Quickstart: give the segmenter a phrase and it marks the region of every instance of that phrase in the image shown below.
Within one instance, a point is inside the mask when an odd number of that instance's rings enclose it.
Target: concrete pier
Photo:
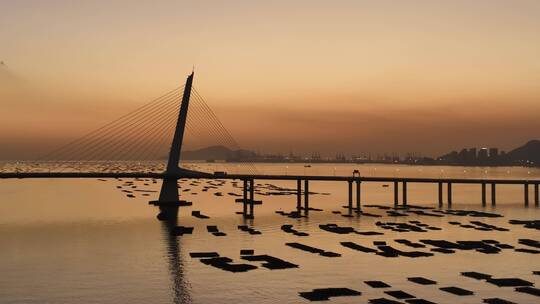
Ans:
[[[361,182],[357,180],[356,183],[356,211],[359,212],[361,211],[361,190],[360,185],[361,187]]]
[[[494,206],[496,205],[496,185],[495,183],[491,183],[491,205]]]
[[[349,212],[352,211],[353,205],[353,197],[352,199],[353,191],[353,185],[352,187],[353,182],[352,181],[348,181],[348,206]]]
[[[398,199],[398,191],[399,191],[398,186],[398,184],[399,186],[398,181],[394,181],[394,207],[398,207],[399,202]]]
[[[528,183],[525,183],[524,186],[524,205],[527,206],[529,205],[529,187]]]
[[[404,181],[402,185],[402,202],[403,206],[406,206],[407,204],[407,182]]]
[[[307,179],[305,180],[304,181],[304,209],[306,216],[309,212],[309,180]]]
[[[247,210],[248,192],[248,182],[245,178],[243,181],[243,215],[244,217],[247,216]]]
[[[486,207],[486,183],[482,183],[481,185],[482,191],[482,206]]]
[[[442,182],[438,182],[438,205],[440,209],[443,205],[443,184]]]
[[[255,188],[253,179],[251,179],[249,184],[250,184],[249,190],[250,195],[249,202],[249,217],[254,217],[254,188]]]
[[[448,207],[451,207],[452,203],[452,183],[448,183],[447,186],[447,203]]]
[[[535,184],[534,185],[534,194],[535,206],[538,207],[540,202],[539,201],[539,184],[537,183]]]
[[[301,204],[302,198],[301,196],[302,192],[302,187],[301,182],[302,182],[299,178],[297,181],[297,207],[296,207],[298,212],[300,212],[302,208]]]

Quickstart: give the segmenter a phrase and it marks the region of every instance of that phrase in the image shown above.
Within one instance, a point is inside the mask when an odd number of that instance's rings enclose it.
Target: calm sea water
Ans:
[[[385,290],[400,290],[437,303],[481,303],[484,298],[498,297],[518,303],[540,303],[540,298],[461,276],[460,271],[476,271],[491,274],[495,277],[518,277],[540,286],[540,276],[531,273],[540,270],[540,255],[506,250],[498,254],[485,254],[474,251],[458,251],[453,254],[436,254],[432,257],[414,258],[403,257],[391,258],[355,251],[341,246],[339,242],[350,241],[373,248],[373,241],[384,241],[397,249],[430,251],[426,249],[413,249],[394,242],[395,239],[483,240],[492,239],[521,248],[528,248],[517,243],[520,238],[540,240],[540,231],[509,224],[510,219],[540,219],[540,210],[534,207],[532,188],[530,208],[523,207],[523,186],[497,186],[497,207],[481,208],[480,185],[454,185],[453,209],[479,210],[505,215],[499,218],[478,218],[453,216],[433,217],[410,214],[406,217],[388,217],[385,210],[364,207],[365,212],[384,215],[380,218],[366,217],[344,217],[331,211],[342,210],[347,198],[347,183],[310,182],[310,190],[330,194],[310,196],[310,206],[324,210],[310,213],[309,218],[294,219],[275,214],[276,210],[292,211],[296,203],[296,196],[256,196],[265,202],[255,208],[255,220],[245,220],[235,212],[242,209],[227,192],[241,193],[228,182],[220,188],[202,192],[205,181],[193,186],[186,182],[181,183],[182,197],[193,202],[193,206],[180,209],[179,225],[195,227],[192,235],[171,237],[163,223],[156,219],[157,209],[146,202],[157,198],[157,192],[132,191],[136,198],[129,198],[121,189],[159,191],[160,182],[135,181],[136,188],[118,188],[128,180],[0,180],[0,303],[309,303],[297,293],[317,288],[346,287],[363,292],[359,297],[331,298],[330,303],[367,303],[369,299],[387,297]],[[540,178],[540,170],[524,168],[483,168],[371,165],[315,164],[309,169],[300,164],[258,164],[258,172],[272,174],[307,174],[350,175],[355,168],[368,176],[467,177],[514,178]],[[215,251],[238,262],[256,265],[260,268],[244,273],[230,273],[204,264],[188,254],[196,251]],[[268,254],[299,265],[297,269],[271,270],[261,267],[260,263],[240,260],[240,249],[254,249],[256,254]],[[374,183],[362,185],[362,203],[392,206],[393,188]],[[409,184],[408,199],[410,204],[437,207],[437,185]],[[443,229],[424,233],[383,230],[375,225],[376,221],[405,223],[416,220]],[[380,231],[385,235],[367,236],[352,234],[336,234],[321,230],[318,225],[328,223],[350,226],[360,231]],[[297,242],[339,253],[341,257],[329,258],[285,246],[286,242]],[[510,229],[510,231],[480,231],[452,225],[448,221],[458,221],[465,224],[475,220]],[[457,296],[438,290],[446,286],[457,286],[476,292],[473,296]],[[422,276],[438,281],[438,286],[421,286],[408,281],[411,276]],[[306,238],[285,233],[279,228],[284,224],[292,224],[295,229],[309,233]],[[380,279],[393,287],[383,290],[371,288],[362,282]],[[217,237],[207,232],[206,225],[217,225],[227,236]],[[252,235],[238,230],[237,225],[252,225],[262,235]],[[208,164],[211,170],[241,170],[217,164]],[[211,219],[201,219],[191,216],[192,210],[199,210]],[[274,185],[295,188],[295,182],[279,182]]]

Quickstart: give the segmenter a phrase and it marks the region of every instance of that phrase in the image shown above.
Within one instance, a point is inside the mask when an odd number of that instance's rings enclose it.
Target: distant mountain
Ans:
[[[524,145],[513,150],[507,153],[507,158],[514,163],[524,164],[528,161],[533,163],[534,165],[539,166],[540,164],[540,140],[531,140]]]
[[[181,154],[181,158],[185,160],[228,160],[230,161],[252,159],[257,155],[253,152],[248,150],[232,150],[226,147],[220,145],[216,145],[195,150],[191,151],[183,151]]]
[[[498,154],[498,149],[489,149],[484,148],[480,149],[475,148],[463,149],[459,152],[453,151],[438,158],[439,163],[453,165],[489,166],[513,165],[532,166],[540,167],[540,140],[532,140],[523,145],[507,153],[502,152]]]

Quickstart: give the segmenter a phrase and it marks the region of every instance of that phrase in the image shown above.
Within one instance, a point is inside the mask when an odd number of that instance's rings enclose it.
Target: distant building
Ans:
[[[491,160],[495,160],[497,159],[499,155],[498,148],[490,148],[489,151],[489,157]]]
[[[488,149],[486,148],[481,148],[478,152],[478,161],[483,162],[487,161],[488,159]]]

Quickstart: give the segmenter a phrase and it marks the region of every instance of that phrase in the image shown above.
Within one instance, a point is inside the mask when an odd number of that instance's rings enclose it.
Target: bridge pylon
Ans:
[[[193,81],[194,75],[193,71],[187,78],[180,107],[176,126],[169,153],[165,173],[158,201],[151,201],[150,204],[159,206],[161,212],[158,218],[164,219],[171,216],[177,217],[178,207],[191,205],[191,202],[179,199],[178,183],[178,179],[185,177],[197,177],[201,178],[213,175],[207,173],[185,169],[180,167],[180,157],[187,118]]]

